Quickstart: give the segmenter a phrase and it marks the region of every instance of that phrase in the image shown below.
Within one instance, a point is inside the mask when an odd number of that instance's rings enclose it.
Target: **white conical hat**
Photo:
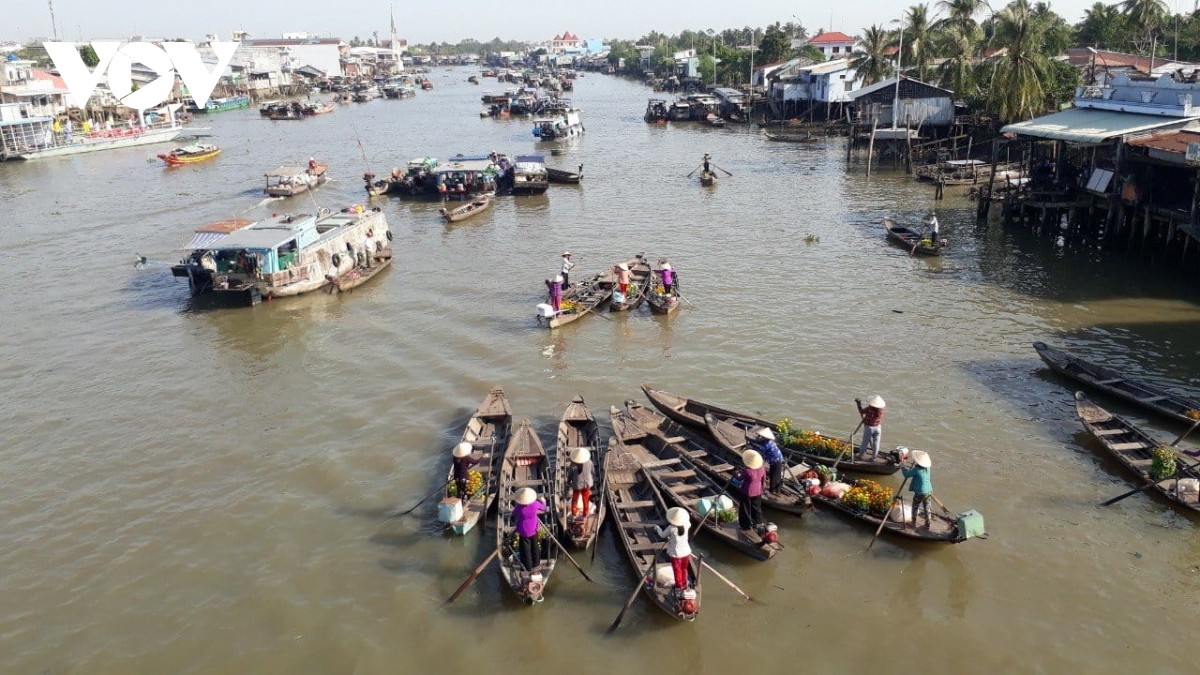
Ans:
[[[621,270],[628,271],[629,269],[628,265],[625,263],[620,263],[618,266]]]
[[[562,255],[565,257],[573,255],[570,253],[572,252],[567,251],[564,251]]]
[[[918,451],[913,451],[911,455],[915,464],[922,467],[927,468],[931,468],[931,459],[927,452],[916,450]]]
[[[764,427],[757,432],[758,435],[769,440],[775,440],[775,436],[771,429]]]
[[[689,517],[688,513],[685,509],[678,507],[673,507],[667,510],[667,519],[670,524],[681,527],[687,526],[689,523]]]
[[[564,280],[561,274],[555,276],[554,281],[556,283],[562,283]]]
[[[747,450],[742,453],[742,461],[749,469],[759,469],[763,464],[763,460],[761,456],[757,451],[751,450]]]
[[[673,269],[670,263],[664,262],[663,262],[661,266],[661,269],[666,270],[671,270]]]
[[[517,493],[515,500],[519,505],[528,505],[534,503],[537,497],[536,492],[531,488],[521,488]]]
[[[453,456],[460,458],[469,456],[473,450],[473,446],[468,442],[460,442],[453,450]]]
[[[580,447],[573,450],[570,457],[572,462],[578,464],[582,464],[588,462],[591,457],[590,450],[585,447]]]
[[[880,409],[884,409],[886,405],[885,401],[881,396],[877,395],[871,395],[867,400],[868,405]]]

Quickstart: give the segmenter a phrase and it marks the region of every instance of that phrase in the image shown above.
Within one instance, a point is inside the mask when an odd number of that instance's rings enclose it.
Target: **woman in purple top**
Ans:
[[[523,488],[518,491],[515,499],[516,505],[513,510],[513,518],[519,538],[519,555],[523,566],[531,573],[541,565],[541,548],[537,539],[540,526],[539,514],[546,511],[546,505],[538,499],[535,491],[530,488]]]
[[[670,263],[664,259],[659,261],[660,265],[659,271],[664,289],[665,294],[670,295],[674,284],[674,274],[673,269]]]
[[[748,530],[762,525],[764,521],[762,513],[762,495],[766,472],[762,456],[755,450],[745,450],[741,456],[745,467],[738,472],[737,476],[741,481],[738,518],[740,529]]]
[[[545,281],[549,290],[549,296],[550,304],[556,313],[561,312],[563,276],[558,274],[553,281]]]

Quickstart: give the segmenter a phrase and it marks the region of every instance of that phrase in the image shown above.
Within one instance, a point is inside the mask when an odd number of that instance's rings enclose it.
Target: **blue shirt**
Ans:
[[[912,479],[910,489],[915,494],[930,494],[932,491],[931,479],[929,469],[914,464],[911,468],[902,470],[903,476]]]
[[[783,464],[784,458],[780,449],[774,441],[755,438],[752,443],[754,447],[768,464]]]

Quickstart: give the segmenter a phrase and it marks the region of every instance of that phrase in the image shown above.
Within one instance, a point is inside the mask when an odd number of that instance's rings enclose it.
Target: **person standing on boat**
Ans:
[[[930,233],[929,238],[934,246],[938,246],[940,241],[939,236],[939,223],[936,214],[931,211],[928,215],[928,220],[927,222]]]
[[[571,259],[572,255],[570,251],[564,251],[562,255],[561,271],[562,283],[564,287],[570,286],[569,277],[569,273],[575,264]]]
[[[673,268],[669,262],[664,258],[659,261],[660,266],[659,271],[663,288],[666,295],[670,295],[675,281]]]
[[[628,297],[628,290],[631,276],[629,266],[625,263],[621,263],[616,266],[616,273],[619,290],[622,296]]]
[[[549,301],[556,314],[561,312],[562,292],[564,275],[556,275],[553,281],[548,280],[545,282],[549,291]]]
[[[516,505],[513,510],[513,518],[519,539],[519,554],[522,565],[530,572],[535,570],[541,565],[541,548],[537,539],[541,523],[538,515],[546,510],[546,504],[538,499],[535,491],[531,488],[521,488],[515,497]]]
[[[456,496],[465,502],[469,497],[468,488],[471,469],[482,461],[482,457],[473,454],[473,447],[471,443],[463,441],[453,448],[453,479],[456,490]]]
[[[688,530],[690,523],[688,512],[684,509],[679,507],[673,507],[667,510],[667,519],[669,526],[665,528],[655,525],[658,536],[666,538],[666,551],[672,562],[672,566],[676,588],[681,591],[687,589],[689,582],[689,567],[691,551],[688,539]]]
[[[314,157],[309,156],[308,165],[308,173],[311,175],[315,175],[318,165]]]
[[[64,127],[65,137],[66,141],[70,143],[72,134],[74,127],[73,121],[68,117],[68,118]]]
[[[929,501],[932,495],[932,486],[930,474],[931,460],[927,452],[917,450],[912,453],[912,463],[908,468],[902,469],[903,476],[907,479],[911,479],[910,490],[912,494],[912,518],[910,526],[915,528],[920,507],[924,507],[925,523],[922,529],[929,529],[931,521]]]
[[[591,460],[590,450],[585,447],[579,447],[572,451],[570,458],[572,463],[568,470],[568,484],[572,487],[571,504],[571,514],[573,518],[581,514],[581,519],[586,520],[589,514],[590,506],[591,491],[594,485],[594,466]],[[578,511],[576,505],[577,501],[582,505]]]
[[[740,479],[740,490],[738,516],[739,526],[742,530],[749,530],[758,527],[763,524],[762,504],[762,496],[766,472],[763,466],[764,462],[762,456],[756,451],[751,448],[742,453],[742,461],[745,466],[735,474],[735,481]]]
[[[768,465],[769,491],[776,494],[782,486],[784,456],[776,443],[774,434],[771,429],[764,427],[758,431],[755,437],[750,440],[752,446],[764,459]]]
[[[703,157],[703,174],[711,174],[710,162],[711,156],[706,152]]]
[[[863,434],[858,451],[860,455],[866,455],[869,447],[872,451],[872,459],[877,458],[881,442],[881,426],[885,405],[884,399],[877,395],[870,395],[867,400],[867,406],[863,408],[862,399],[855,399],[863,424]]]

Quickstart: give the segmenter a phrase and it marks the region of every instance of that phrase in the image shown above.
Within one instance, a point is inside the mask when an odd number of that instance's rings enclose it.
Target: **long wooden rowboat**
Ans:
[[[632,401],[627,401],[625,412],[650,434],[661,437],[664,442],[679,445],[678,452],[688,457],[691,464],[708,474],[720,485],[726,484],[738,469],[742,468],[740,451],[732,452],[714,442],[709,436],[677,424],[665,417]],[[785,475],[784,482],[778,494],[765,491],[762,497],[763,504],[780,511],[800,516],[812,509],[811,501],[796,480],[791,479]]]
[[[940,256],[944,247],[943,243],[930,241],[929,245],[922,244],[921,241],[927,241],[920,232],[898,224],[889,217],[885,217],[883,222],[888,240],[915,254],[930,256]]]
[[[931,504],[931,520],[929,529],[908,527],[896,520],[889,519],[883,527],[886,533],[911,539],[940,542],[957,543],[966,540],[958,535],[957,520],[935,511],[935,507]],[[730,422],[719,420],[709,414],[709,428],[716,442],[729,453],[739,456],[746,445],[745,429]],[[884,518],[866,511],[857,510],[845,504],[839,499],[818,494],[811,496],[812,504],[836,511],[877,529]],[[791,476],[785,475],[785,487],[795,477],[799,477],[811,468],[809,464],[799,463],[789,468]],[[852,478],[841,479],[852,486],[858,481]]]
[[[1058,349],[1049,347],[1041,341],[1032,343],[1034,348],[1042,359],[1053,371],[1111,395],[1141,406],[1159,414],[1189,424],[1196,422],[1200,417],[1200,401],[1193,401],[1151,384],[1126,377],[1114,370],[1085,360]]]
[[[710,413],[719,419],[736,423],[750,433],[754,433],[760,428],[770,428],[778,437],[780,433],[777,425],[765,420],[684,397],[666,391],[653,389],[643,384],[642,389],[652,404],[670,418],[686,426],[694,428],[708,430],[704,417]],[[896,453],[881,453],[875,458],[859,458],[854,456],[854,447],[847,442],[827,436],[821,436],[816,432],[802,432],[815,440],[820,440],[824,445],[834,445],[845,458],[839,463],[836,457],[813,453],[795,446],[780,446],[787,458],[802,458],[806,462],[824,464],[830,466],[836,463],[839,469],[849,472],[884,475],[890,475],[899,470]]]
[[[600,475],[594,475],[593,504],[589,506],[587,517],[574,518],[571,514],[572,489],[568,483],[572,452],[578,448],[588,448],[594,467],[602,467],[603,449],[600,445],[599,427],[593,415],[587,407],[582,397],[576,396],[567,407],[559,421],[555,462],[555,477],[556,513],[561,531],[568,536],[576,547],[585,549],[593,543],[603,521],[605,504],[602,495],[601,487],[602,479]]]
[[[553,183],[568,184],[576,184],[580,183],[583,177],[582,166],[581,164],[578,171],[574,172],[550,167],[546,167],[547,175],[549,182]]]
[[[356,287],[366,284],[375,276],[381,273],[393,263],[393,252],[389,247],[371,253],[372,266],[368,268],[356,267],[336,277],[330,275],[326,276],[327,283],[324,287],[329,294],[352,291]]]
[[[810,134],[806,135],[784,134],[775,134],[764,132],[764,136],[769,140],[778,142],[801,143],[812,143],[821,141],[821,138]]]
[[[716,173],[711,171],[709,171],[700,173],[699,179],[701,186],[708,187],[716,186],[718,181]]]
[[[596,311],[606,302],[610,300],[612,295],[612,284],[603,282],[603,274],[598,274],[570,288],[563,296],[564,311],[546,321],[546,326],[551,329],[573,323],[589,313]],[[567,306],[571,308],[568,312]]]
[[[493,200],[491,193],[484,193],[466,204],[452,209],[442,208],[439,212],[447,222],[459,222],[467,219],[486,211],[491,205]]]
[[[681,299],[673,287],[670,293],[656,291],[662,285],[657,281],[653,281],[646,295],[646,301],[652,314],[661,315],[670,315],[679,309],[681,305]]]
[[[512,415],[509,403],[502,389],[497,387],[491,390],[467,424],[461,440],[470,443],[482,456],[482,460],[474,469],[481,474],[483,481],[481,489],[467,497],[462,506],[462,517],[446,524],[456,534],[463,535],[470,531],[488,510],[496,497],[496,484],[494,470],[509,441],[512,421]],[[446,483],[453,486],[453,466],[451,466]]]
[[[726,495],[723,488],[694,465],[681,447],[660,436],[650,434],[632,418],[615,407],[610,407],[611,425],[618,442],[638,460],[668,501],[687,510],[693,522],[703,522],[703,530],[756,560],[769,560],[783,547],[777,543],[767,541],[752,530],[741,530],[736,519],[720,523],[715,516],[705,518],[698,506],[702,499],[713,505],[718,504],[718,498]]]
[[[1075,392],[1077,413],[1086,430],[1096,438],[1109,456],[1114,458],[1137,477],[1140,484],[1154,482],[1149,472],[1152,465],[1152,451],[1161,444],[1123,417],[1110,413],[1088,399],[1083,392]],[[1200,479],[1200,470],[1184,458],[1176,457],[1178,470],[1174,476],[1158,481],[1150,488],[1167,499],[1195,513],[1200,513],[1200,501],[1196,498],[1178,494],[1178,482],[1180,478]]]
[[[630,283],[629,294],[624,301],[619,302],[615,299],[616,293],[614,299],[609,305],[609,311],[614,312],[631,311],[641,305],[648,293],[653,279],[653,273],[650,265],[644,258],[644,254],[640,253],[626,263],[630,270]],[[612,281],[616,283],[614,273]]]
[[[658,534],[657,526],[667,527],[666,515],[667,507],[661,495],[634,455],[619,445],[615,438],[609,438],[609,449],[604,458],[605,496],[608,503],[610,519],[631,567],[644,594],[667,615],[680,620],[693,621],[698,615],[701,603],[700,569],[694,557],[690,563],[691,589],[695,595],[693,607],[686,611],[681,606],[682,597],[676,591],[673,583],[660,583],[658,579],[671,577],[671,561],[666,552],[666,540]]]
[[[518,535],[512,516],[517,492],[524,488],[532,488],[547,504],[549,513],[553,513],[555,506],[554,479],[548,456],[530,421],[526,418],[518,425],[509,442],[498,471],[498,502],[496,526],[499,565],[502,576],[517,597],[527,603],[543,602],[543,591],[551,576],[557,560],[558,547],[547,539],[539,538],[541,549],[541,562],[535,569],[527,570],[520,560],[517,543]],[[556,537],[558,528],[554,518],[550,516],[547,523],[543,522],[547,537]]]

